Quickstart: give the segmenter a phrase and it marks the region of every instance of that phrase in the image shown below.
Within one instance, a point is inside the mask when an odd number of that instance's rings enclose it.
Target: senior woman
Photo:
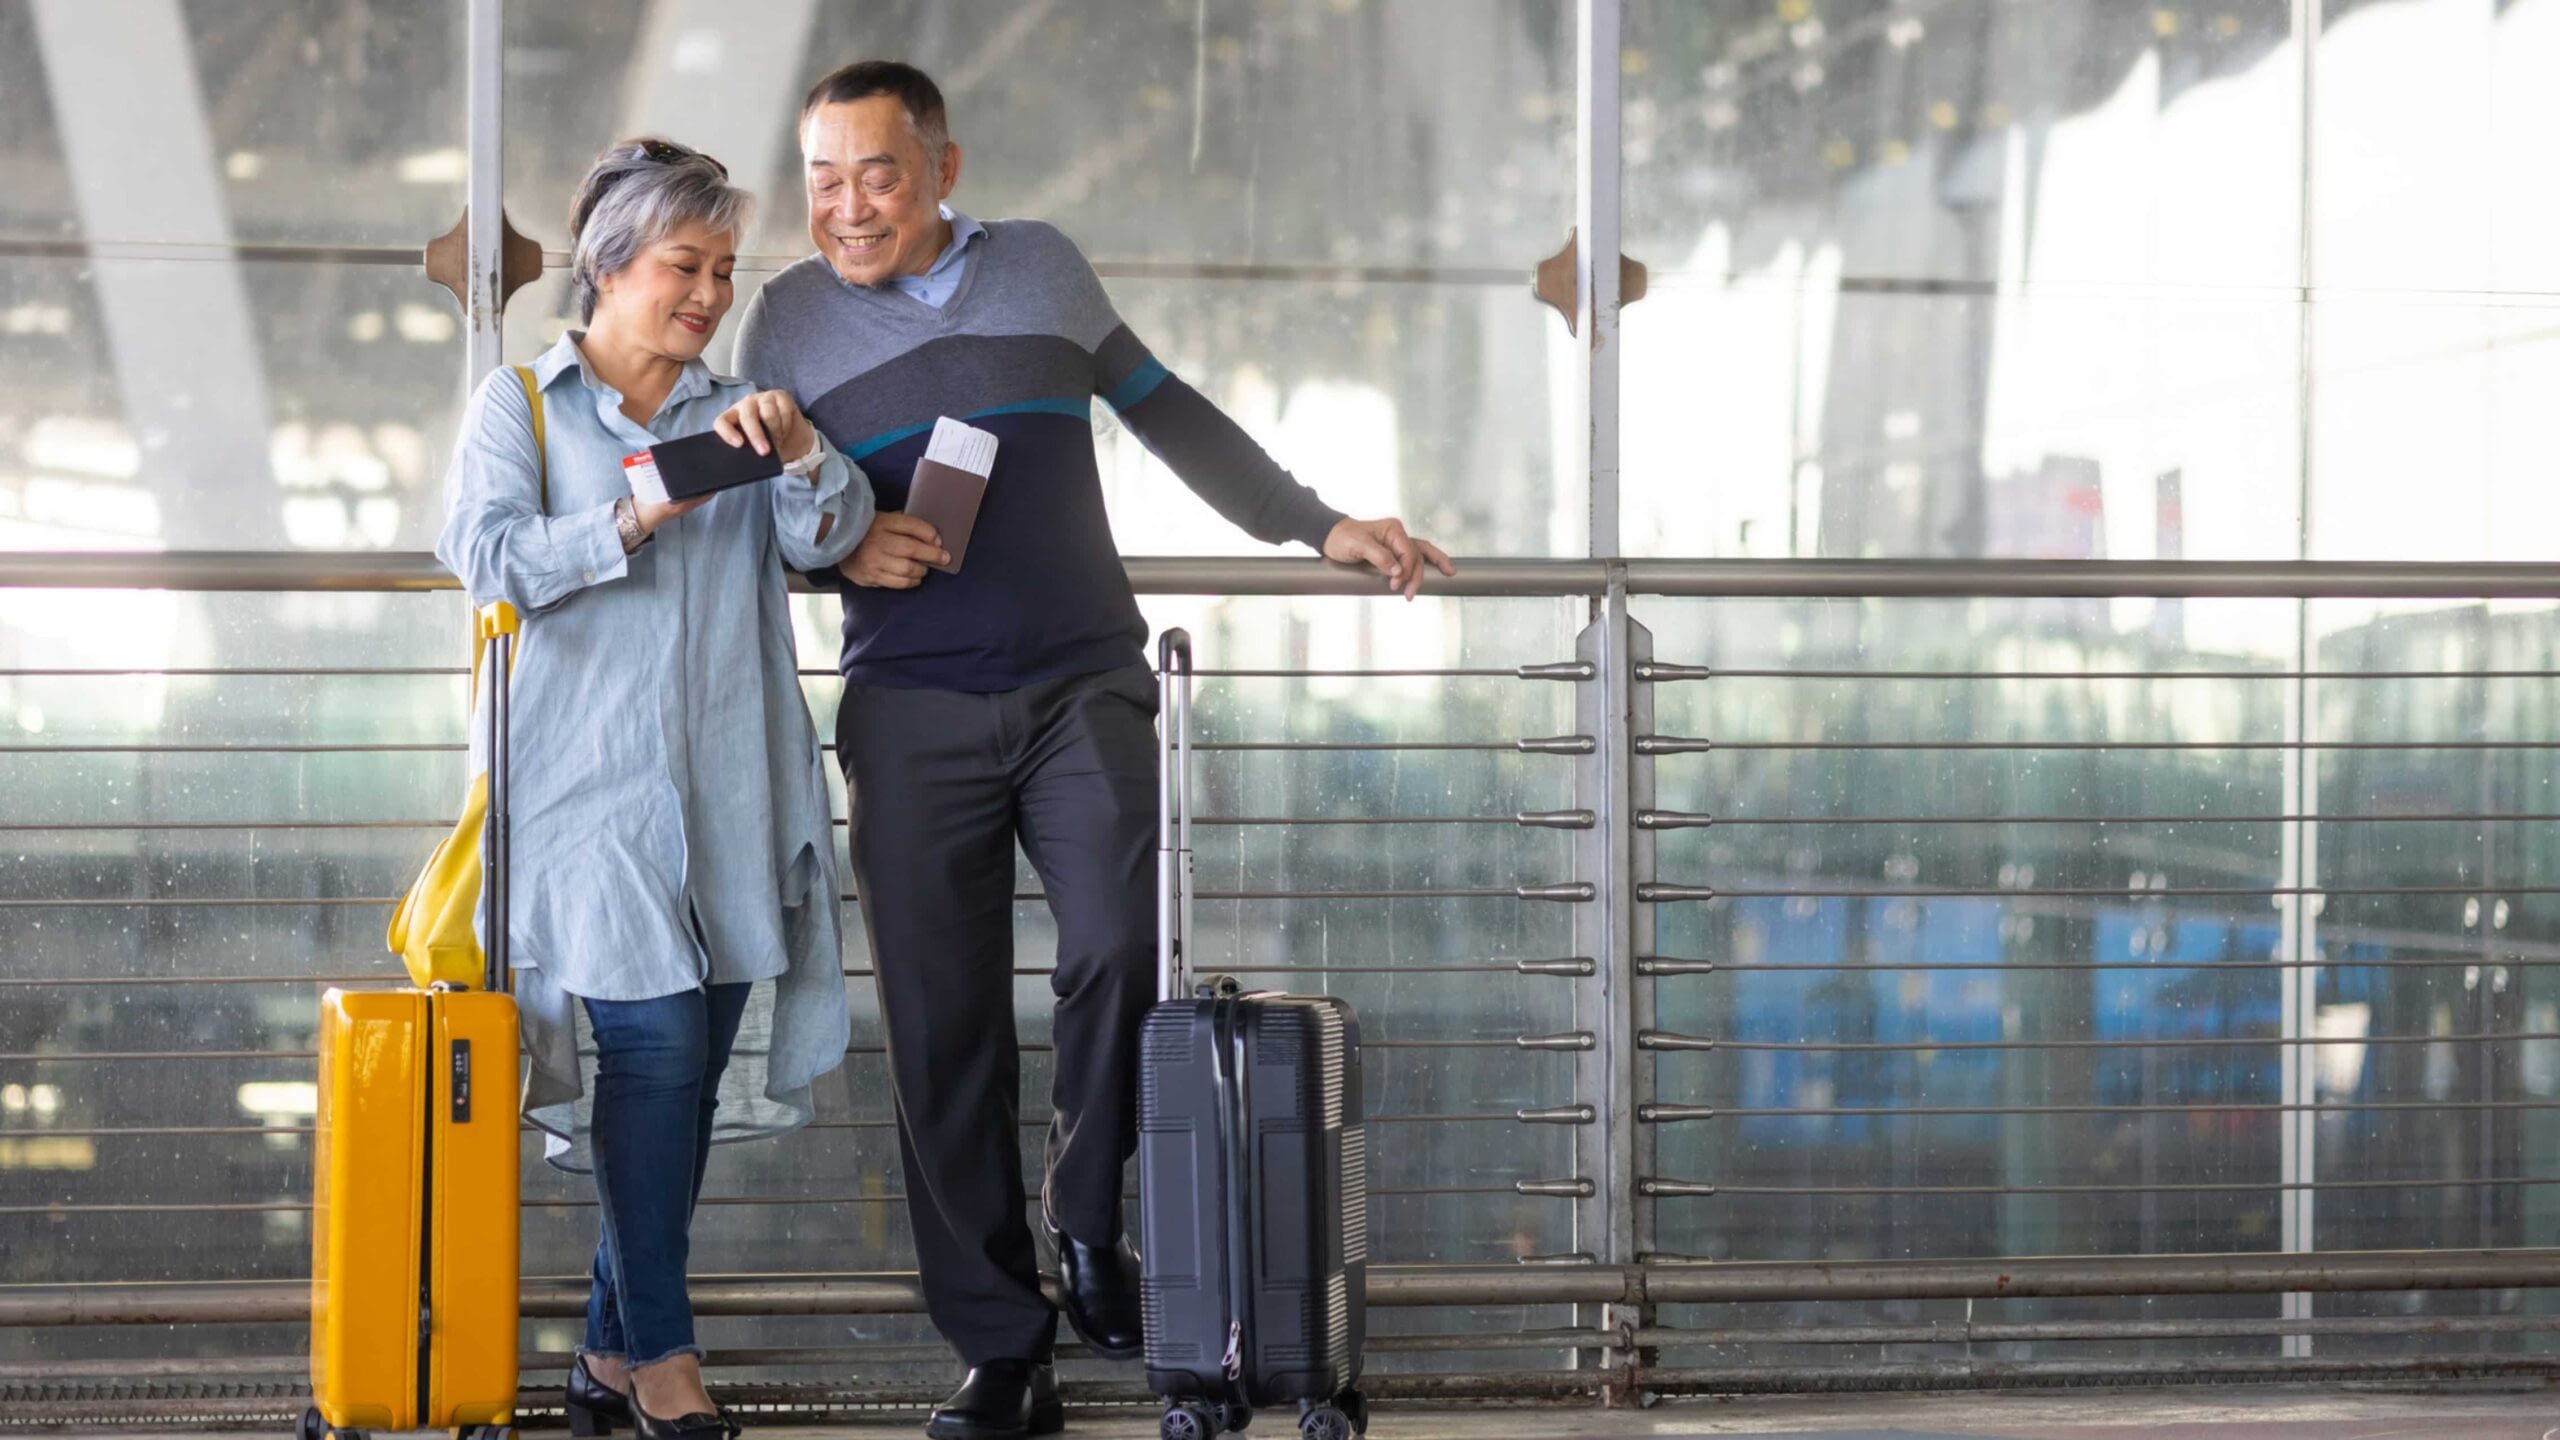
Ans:
[[[871,488],[784,395],[714,373],[700,357],[732,303],[735,244],[753,202],[708,155],[643,138],[606,149],[575,193],[570,220],[575,288],[582,321],[520,375],[500,369],[478,388],[447,480],[448,518],[436,551],[477,602],[508,600],[527,615],[512,699],[512,952],[531,1068],[525,1103],[561,1169],[592,1168],[601,1217],[585,1334],[566,1395],[574,1434],[604,1434],[619,1420],[647,1438],[734,1435],[737,1428],[704,1391],[686,1284],[689,1224],[711,1143],[779,1133],[809,1120],[811,1082],[841,1062],[849,1031],[840,955],[839,882],[820,751],[799,685],[783,568],[828,569],[850,553],[872,521]],[[621,461],[655,443],[709,429],[789,463],[784,475],[687,503],[637,502]],[[579,1014],[595,1055],[591,1095],[580,1074]]]

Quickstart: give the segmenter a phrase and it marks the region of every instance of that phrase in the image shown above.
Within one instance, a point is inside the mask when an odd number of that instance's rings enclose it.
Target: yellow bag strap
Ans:
[[[541,513],[548,515],[548,475],[545,412],[542,394],[534,370],[528,365],[511,366],[527,399],[537,462],[538,506]],[[503,600],[481,607],[475,618],[471,662],[471,698],[475,713],[481,664],[487,641],[497,633],[520,634],[520,620],[514,608]]]
[[[541,392],[532,367],[519,365],[513,368],[528,400],[533,438],[537,454],[538,505],[543,514],[548,514],[547,471],[547,449],[545,435],[545,413]]]

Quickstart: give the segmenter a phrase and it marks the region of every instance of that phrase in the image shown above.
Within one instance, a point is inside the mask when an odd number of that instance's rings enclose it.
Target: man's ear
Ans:
[[[956,142],[946,142],[940,173],[938,201],[947,200],[956,186],[961,170],[963,158],[961,148]]]

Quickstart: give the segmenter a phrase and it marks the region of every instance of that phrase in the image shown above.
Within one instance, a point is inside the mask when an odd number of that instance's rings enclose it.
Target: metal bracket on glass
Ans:
[[[1634,667],[1634,675],[1640,681],[1654,683],[1709,680],[1714,676],[1710,667],[1689,665],[1649,660]]]
[[[1516,670],[1517,677],[1526,680],[1540,679],[1573,682],[1585,681],[1595,678],[1596,668],[1591,662],[1577,660],[1519,665]]]
[[[1593,827],[1597,820],[1596,812],[1590,809],[1564,809],[1551,811],[1521,811],[1515,817],[1515,823],[1524,828],[1536,828],[1586,830]]]
[[[1708,1051],[1717,1048],[1718,1041],[1714,1038],[1653,1029],[1640,1031],[1636,1038],[1639,1049],[1669,1051]]]
[[[1650,756],[1681,754],[1706,753],[1712,749],[1714,743],[1710,739],[1650,734],[1642,734],[1635,737],[1635,749],[1638,754]]]
[[[1714,1119],[1719,1112],[1713,1107],[1696,1105],[1651,1102],[1638,1105],[1637,1118],[1644,1123],[1673,1123],[1685,1121]]]
[[[1717,893],[1712,887],[1661,882],[1642,882],[1635,887],[1636,899],[1648,903],[1666,903],[1688,901],[1712,901]]]
[[[1525,1050],[1566,1051],[1589,1051],[1595,1047],[1596,1037],[1591,1031],[1577,1030],[1541,1035],[1515,1037],[1515,1045]]]
[[[1525,884],[1514,887],[1515,896],[1523,900],[1546,901],[1564,903],[1588,903],[1597,897],[1596,886],[1590,882],[1563,882],[1549,884],[1531,885]]]
[[[1717,1188],[1713,1183],[1655,1177],[1648,1177],[1639,1181],[1638,1188],[1642,1194],[1657,1197],[1711,1197],[1717,1194]]]
[[[1576,308],[1579,290],[1579,227],[1570,230],[1562,249],[1538,263],[1533,274],[1532,295],[1557,310],[1564,318],[1570,334],[1577,334]],[[1648,270],[1642,263],[1620,253],[1619,308],[1642,300],[1648,288]]]
[[[1596,1106],[1585,1103],[1535,1108],[1525,1108],[1515,1111],[1518,1121],[1525,1124],[1586,1125],[1594,1123],[1597,1117]]]
[[[1551,737],[1520,739],[1514,742],[1515,749],[1523,753],[1563,755],[1590,755],[1596,752],[1596,742],[1591,735],[1571,735]]]
[[[1640,957],[1635,964],[1638,974],[1651,977],[1710,974],[1717,969],[1717,961],[1660,957]]]
[[[1516,961],[1514,967],[1519,974],[1579,978],[1596,974],[1596,961],[1590,957],[1570,957],[1557,959],[1531,959]]]
[[[1650,830],[1709,828],[1714,822],[1710,813],[1652,809],[1643,809],[1636,812],[1635,822],[1638,827]]]
[[[1536,1266],[1565,1266],[1594,1265],[1598,1263],[1597,1257],[1589,1251],[1574,1251],[1560,1253],[1523,1255],[1518,1257],[1518,1264]]]
[[[1581,1176],[1549,1180],[1520,1180],[1513,1183],[1515,1193],[1525,1196],[1574,1199],[1590,1198],[1597,1188],[1590,1179]]]
[[[1716,1263],[1713,1257],[1680,1252],[1660,1251],[1649,1251],[1638,1254],[1638,1264],[1648,1266],[1679,1265],[1700,1265]]]
[[[468,317],[470,307],[467,251],[470,218],[467,209],[450,230],[428,242],[422,253],[425,276],[450,290]],[[543,251],[538,241],[517,232],[502,212],[500,217],[501,261],[497,303],[502,310],[513,294],[540,277],[543,267]]]

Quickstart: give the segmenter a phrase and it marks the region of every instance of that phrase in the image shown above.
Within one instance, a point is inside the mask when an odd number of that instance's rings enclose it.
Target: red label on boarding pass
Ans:
[[[668,498],[657,464],[651,453],[645,451],[626,457],[622,462],[627,483],[636,499],[651,503],[667,504]]]

